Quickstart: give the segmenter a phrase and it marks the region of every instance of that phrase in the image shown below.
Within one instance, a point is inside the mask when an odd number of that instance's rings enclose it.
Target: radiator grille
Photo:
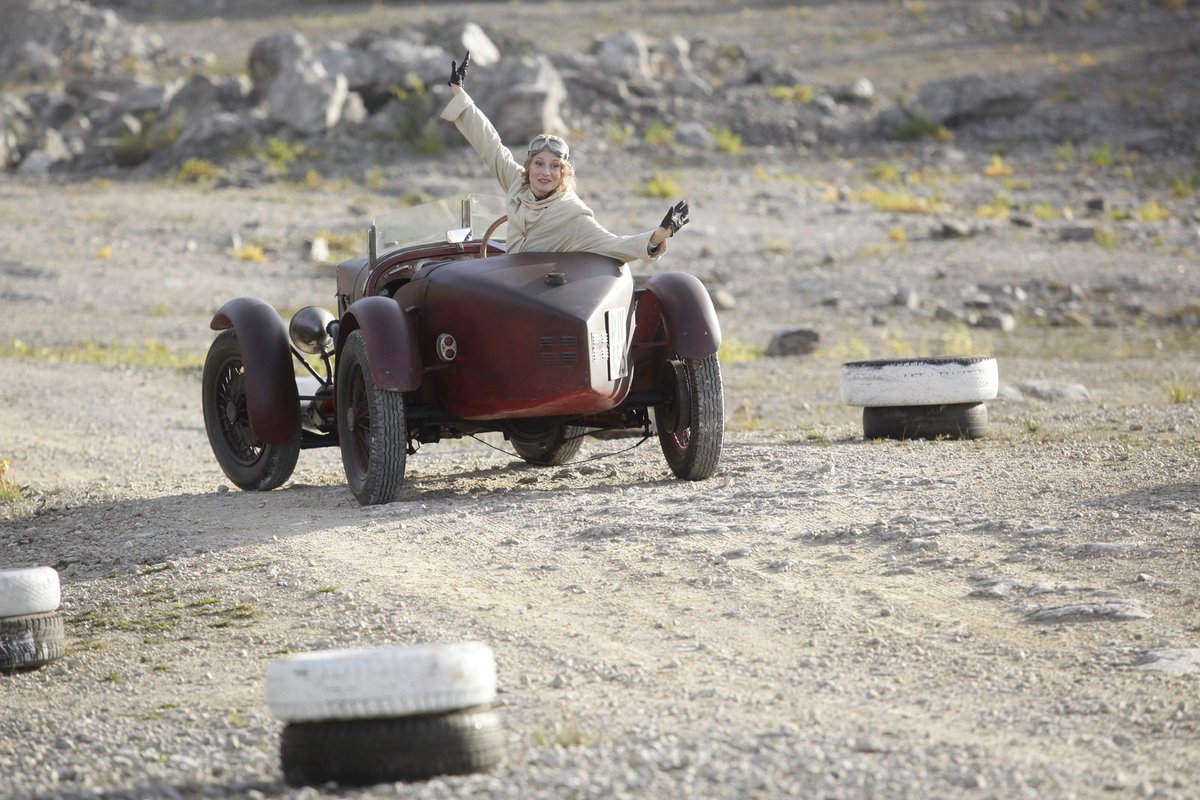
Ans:
[[[542,335],[538,337],[537,356],[537,362],[540,366],[571,365],[579,364],[580,358],[578,344],[578,337],[574,335]]]

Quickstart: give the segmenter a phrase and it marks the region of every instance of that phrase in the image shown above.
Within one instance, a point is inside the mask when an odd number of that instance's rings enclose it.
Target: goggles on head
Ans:
[[[547,149],[560,158],[565,160],[569,159],[569,147],[566,141],[561,137],[550,134],[540,134],[531,140],[528,150],[530,156]]]

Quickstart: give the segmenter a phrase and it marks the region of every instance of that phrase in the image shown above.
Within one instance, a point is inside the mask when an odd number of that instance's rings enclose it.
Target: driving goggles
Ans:
[[[564,160],[569,159],[569,147],[567,143],[563,138],[550,134],[540,134],[531,140],[528,150],[528,155],[532,156],[537,153],[548,149],[555,155]]]

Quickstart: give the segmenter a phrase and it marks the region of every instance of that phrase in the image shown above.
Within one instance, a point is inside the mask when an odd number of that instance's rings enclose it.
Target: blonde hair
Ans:
[[[568,160],[559,158],[562,168],[562,179],[560,188],[564,193],[574,191],[576,187],[575,172],[574,167],[572,162]],[[527,155],[523,168],[522,184],[524,188],[530,188],[529,171],[532,160],[537,153]]]

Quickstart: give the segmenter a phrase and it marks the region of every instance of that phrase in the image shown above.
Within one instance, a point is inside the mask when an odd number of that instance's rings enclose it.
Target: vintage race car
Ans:
[[[339,264],[336,271],[336,315],[315,305],[298,310],[287,326],[272,306],[251,296],[229,300],[215,315],[210,326],[217,331],[203,369],[203,412],[208,437],[219,465],[233,483],[244,490],[271,490],[291,477],[301,449],[339,445],[350,490],[363,505],[394,502],[403,486],[407,456],[424,443],[499,431],[522,460],[540,466],[563,465],[575,458],[586,435],[617,431],[658,437],[669,468],[679,479],[704,480],[715,472],[723,444],[723,394],[718,352],[721,336],[715,309],[701,281],[686,272],[661,272],[636,287],[629,265],[591,253],[508,253],[496,235],[505,222],[503,198],[467,193],[376,218],[368,232],[368,254]]]

